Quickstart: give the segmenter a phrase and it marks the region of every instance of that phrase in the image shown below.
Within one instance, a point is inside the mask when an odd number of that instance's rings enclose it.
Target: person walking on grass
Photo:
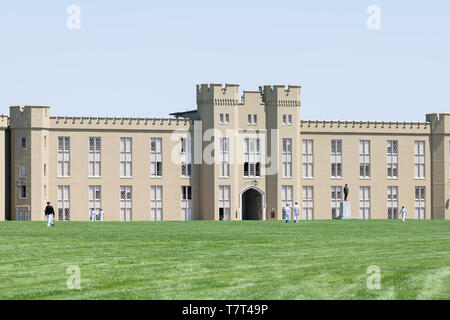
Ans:
[[[103,212],[102,208],[100,208],[99,213],[99,220],[102,221],[103,221]]]
[[[89,220],[91,221],[95,221],[95,212],[93,208],[90,208],[89,216]]]
[[[406,210],[404,206],[402,206],[402,209],[400,211],[402,219],[402,222],[405,222],[406,216]]]
[[[51,226],[54,227],[54,223],[52,221],[54,214],[55,214],[53,206],[50,205],[50,202],[47,202],[47,205],[45,209],[45,214],[47,221],[47,227]]]
[[[289,206],[289,204],[287,204],[287,206],[285,208],[285,215],[286,223],[288,223],[290,219],[291,210]]]
[[[295,204],[293,208],[295,220],[294,219],[294,223],[297,223],[298,222],[299,208],[298,204],[296,201]]]

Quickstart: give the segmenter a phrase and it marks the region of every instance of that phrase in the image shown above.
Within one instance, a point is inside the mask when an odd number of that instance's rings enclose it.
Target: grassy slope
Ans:
[[[421,221],[409,220],[403,224],[399,221],[378,220],[352,221],[310,221],[287,225],[280,221],[248,221],[136,222],[121,223],[115,222],[79,222],[57,223],[55,228],[47,228],[44,222],[0,222],[0,299],[431,299],[450,299],[450,221]],[[81,290],[68,290],[66,267],[77,264],[81,270]],[[381,290],[367,290],[367,267],[376,264],[381,270]]]

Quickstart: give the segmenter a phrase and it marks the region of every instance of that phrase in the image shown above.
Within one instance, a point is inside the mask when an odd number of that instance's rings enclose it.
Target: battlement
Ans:
[[[197,90],[197,105],[207,105],[205,104],[214,105],[218,105],[233,106],[239,104],[239,85],[235,84],[224,84],[226,85],[209,83],[210,84],[200,84],[196,86]]]
[[[288,85],[287,88],[283,85],[266,85],[258,87],[263,97],[265,104],[269,106],[295,107],[299,107],[301,103],[300,96],[301,86]]]
[[[70,117],[52,116],[50,119],[50,124],[51,128],[55,129],[59,128],[64,129],[70,128],[71,129],[105,129],[118,130],[122,129],[133,130],[159,129],[168,130],[175,130],[181,128],[186,130],[193,126],[194,121],[190,119],[168,118],[134,118],[130,117],[126,118],[110,117]]]
[[[431,126],[430,122],[404,122],[382,121],[351,121],[305,120],[300,120],[300,127],[302,132],[324,132],[325,129],[329,132],[341,132],[346,133],[348,132],[360,134],[369,133],[376,133],[417,134],[431,134]]]
[[[433,133],[438,133],[442,134],[446,133],[450,133],[450,113],[429,113],[431,114],[426,114],[426,118],[431,124]]]
[[[0,129],[6,129],[9,125],[9,117],[6,115],[0,114]]]
[[[10,106],[10,124],[12,128],[23,128],[40,127],[44,127],[48,125],[49,113],[50,106],[34,105],[28,105],[24,106]]]

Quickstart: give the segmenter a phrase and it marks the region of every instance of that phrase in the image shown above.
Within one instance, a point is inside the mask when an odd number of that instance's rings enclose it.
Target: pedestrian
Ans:
[[[89,216],[89,220],[91,221],[95,221],[95,212],[93,208],[90,208]]]
[[[406,216],[406,210],[404,206],[402,206],[402,209],[400,211],[402,219],[402,222],[405,222]]]
[[[47,205],[45,209],[45,214],[47,221],[47,227],[51,226],[54,227],[54,223],[52,221],[54,214],[55,214],[53,206],[50,205],[50,202],[47,202]]]
[[[103,212],[102,208],[100,208],[99,213],[99,220],[102,221],[103,221]]]
[[[289,205],[288,203],[285,209],[285,213],[286,223],[288,223],[290,219],[291,210],[289,206]]]
[[[296,201],[295,204],[293,208],[295,220],[294,219],[294,223],[297,223],[298,222],[299,208],[298,204]]]

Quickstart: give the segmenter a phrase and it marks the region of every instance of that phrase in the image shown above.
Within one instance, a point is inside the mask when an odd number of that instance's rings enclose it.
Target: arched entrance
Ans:
[[[263,191],[258,188],[254,187],[248,187],[241,192],[241,216],[242,220],[265,220],[265,196]]]

